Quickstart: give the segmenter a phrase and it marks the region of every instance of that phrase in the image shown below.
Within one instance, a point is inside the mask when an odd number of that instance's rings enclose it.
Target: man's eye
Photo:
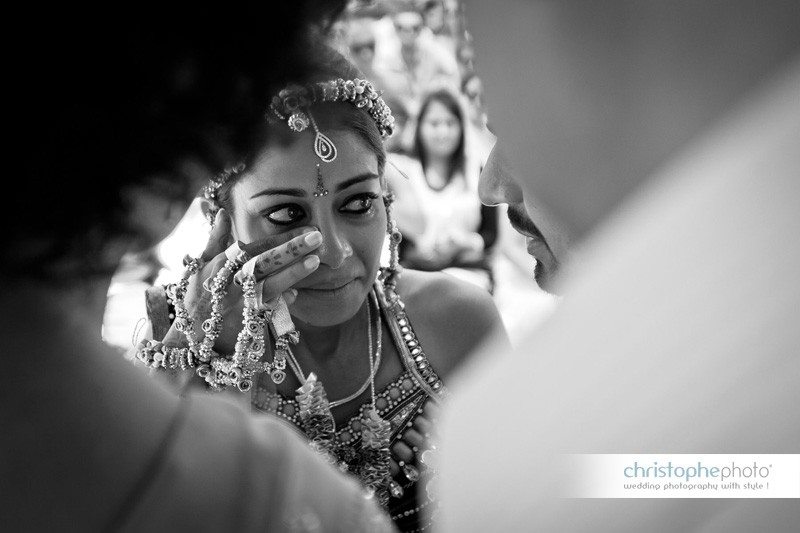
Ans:
[[[290,225],[302,219],[305,215],[304,211],[300,207],[293,205],[283,205],[285,206],[280,206],[266,213],[265,217],[271,222],[278,225]]]
[[[368,212],[373,206],[373,202],[378,196],[374,194],[365,194],[352,198],[345,203],[340,210],[343,212],[353,214],[362,214]]]

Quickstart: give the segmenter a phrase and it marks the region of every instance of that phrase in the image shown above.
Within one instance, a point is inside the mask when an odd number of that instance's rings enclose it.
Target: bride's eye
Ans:
[[[378,195],[373,193],[363,193],[350,198],[345,203],[340,209],[341,212],[349,214],[367,214],[373,207],[373,201],[378,198]]]
[[[277,206],[268,211],[264,214],[265,218],[272,223],[278,225],[290,225],[295,223],[302,219],[305,215],[303,209],[296,205],[289,204],[285,205]]]

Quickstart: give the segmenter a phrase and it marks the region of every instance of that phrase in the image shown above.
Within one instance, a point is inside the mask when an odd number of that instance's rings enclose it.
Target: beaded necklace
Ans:
[[[380,365],[382,356],[382,322],[376,296],[370,291],[370,296],[367,301],[367,332],[368,348],[367,350],[370,367],[370,371],[366,381],[362,384],[358,390],[344,398],[328,402],[331,409],[349,402],[357,398],[369,387],[371,387],[373,408],[375,403],[375,389],[374,380],[375,374]],[[288,351],[288,359],[289,365],[300,383],[305,383],[307,378],[293,352],[290,347]],[[373,336],[372,332],[373,326],[372,313],[371,308],[374,304],[376,310],[375,325],[377,341],[374,355],[372,351],[373,347]]]

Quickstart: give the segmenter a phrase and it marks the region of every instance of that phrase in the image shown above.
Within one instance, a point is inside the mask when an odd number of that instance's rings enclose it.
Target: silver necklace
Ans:
[[[380,364],[382,355],[382,321],[376,297],[371,290],[367,303],[367,327],[368,347],[367,351],[370,365],[370,371],[366,381],[361,386],[358,390],[344,398],[338,400],[330,401],[329,406],[333,408],[351,401],[360,396],[367,388],[371,386],[371,392],[373,407],[375,402],[375,393],[374,380],[375,374]],[[306,377],[300,365],[293,352],[290,347],[288,351],[288,359],[289,365],[300,383],[305,383]],[[377,313],[376,320],[377,340],[375,354],[372,353],[373,338],[372,333],[372,315],[371,308],[374,301]]]

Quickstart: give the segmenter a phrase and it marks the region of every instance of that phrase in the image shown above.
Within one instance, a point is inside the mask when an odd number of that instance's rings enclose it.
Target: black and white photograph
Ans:
[[[0,530],[11,532],[295,532],[794,533],[800,528],[800,1],[786,0],[295,0],[214,5],[20,6],[5,37],[9,157],[0,264],[3,358],[8,373],[0,393]]]

